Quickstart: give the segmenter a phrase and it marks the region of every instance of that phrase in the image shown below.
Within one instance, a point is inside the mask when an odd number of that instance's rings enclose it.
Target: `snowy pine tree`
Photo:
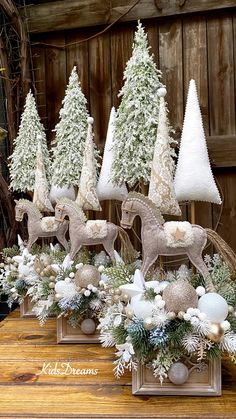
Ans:
[[[45,131],[40,119],[36,106],[36,102],[31,91],[27,94],[24,110],[22,114],[18,134],[14,142],[14,149],[13,153],[10,157],[10,162],[9,166],[10,174],[10,187],[14,190],[24,192],[34,190],[36,160],[38,148],[38,136],[40,136],[41,140],[42,151],[46,173],[48,178],[50,165],[49,153],[47,147]]]
[[[122,185],[126,181],[131,188],[138,181],[148,182],[150,177],[151,165],[156,135],[159,106],[159,98],[157,92],[158,88],[162,86],[160,79],[161,73],[157,68],[152,55],[149,54],[148,40],[140,21],[134,38],[132,55],[126,66],[124,77],[125,82],[119,94],[122,98],[121,103],[118,109],[115,127],[115,132],[114,145],[115,155],[112,169],[113,171],[113,180],[114,184]]]
[[[87,133],[87,129],[88,125],[87,120],[89,115],[86,107],[87,101],[83,93],[82,92],[76,69],[76,66],[72,70],[67,88],[65,93],[65,97],[62,102],[63,105],[60,111],[60,120],[55,128],[56,134],[53,151],[52,176],[52,185],[63,186],[69,185],[78,186],[79,184],[83,160],[84,149]]]

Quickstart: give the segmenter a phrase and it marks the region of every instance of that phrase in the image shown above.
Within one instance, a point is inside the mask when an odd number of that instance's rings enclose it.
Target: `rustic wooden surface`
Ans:
[[[131,396],[131,374],[127,373],[119,380],[115,379],[113,373],[113,350],[103,348],[98,344],[62,345],[56,345],[56,319],[49,319],[45,327],[41,328],[35,319],[20,319],[18,312],[14,312],[0,324],[0,384],[1,388],[0,409],[0,417],[16,418],[21,417],[30,419],[35,418],[122,418],[160,418],[164,419],[173,418],[236,418],[236,366],[232,366],[226,359],[223,363],[223,397],[199,397]],[[97,375],[57,375],[41,374],[44,362],[52,367],[63,368],[62,364],[69,362],[71,367],[77,369],[98,369]]]
[[[167,1],[157,0],[140,0],[136,6],[129,10],[137,2],[134,0],[114,0],[110,1],[92,0],[72,0],[68,1],[58,0],[59,1],[41,2],[37,2],[37,4],[29,4],[26,9],[27,22],[30,32],[42,32],[100,25],[105,24],[109,24],[119,18],[125,13],[129,11],[126,15],[121,18],[121,21],[130,21],[139,19],[158,18],[202,11],[211,11],[217,9],[231,8],[235,6],[235,0],[189,0],[185,1],[181,0],[171,0]],[[25,11],[22,10],[22,18],[25,19]],[[52,20],[52,13],[54,17]]]
[[[175,130],[177,140],[180,137],[189,82],[192,77],[196,80],[203,119],[213,171],[224,194],[224,207],[218,231],[236,251],[236,196],[234,192],[236,179],[236,118],[235,112],[236,60],[236,7],[225,11],[167,17],[160,19],[146,20],[144,23],[155,60],[163,73],[162,80],[166,84],[168,92],[167,97],[170,122]],[[69,74],[75,63],[78,67],[82,88],[87,98],[89,110],[94,119],[95,141],[99,147],[103,151],[110,108],[113,105],[118,108],[120,101],[118,94],[123,84],[123,73],[127,61],[131,54],[133,38],[136,22],[118,24],[105,34],[85,42],[65,47],[68,43],[79,42],[100,31],[99,27],[88,29],[78,29],[34,35],[32,39],[33,62],[36,69],[35,77],[40,114],[46,127],[49,141],[55,136],[52,130],[58,120],[58,115]],[[196,203],[196,222],[205,227],[215,227],[221,209],[216,204]],[[90,214],[91,217],[106,219],[118,224],[117,208],[119,208],[115,202],[103,202],[103,213]],[[189,210],[183,205],[183,219],[189,219]],[[140,249],[139,241],[133,234],[131,237],[136,248]],[[190,7],[194,2],[187,1],[183,7]],[[136,231],[139,232],[140,222],[135,222]],[[45,42],[47,46],[40,45],[36,42]],[[164,8],[168,2],[161,2]]]

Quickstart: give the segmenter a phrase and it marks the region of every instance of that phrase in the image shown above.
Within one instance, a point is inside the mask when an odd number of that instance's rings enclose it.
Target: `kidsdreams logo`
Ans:
[[[92,376],[98,375],[99,370],[97,369],[81,368],[75,368],[69,363],[71,362],[60,362],[50,363],[44,362],[44,363],[41,370],[39,374],[42,375],[42,374],[47,375],[53,375],[62,376],[75,375],[79,376],[94,375]]]

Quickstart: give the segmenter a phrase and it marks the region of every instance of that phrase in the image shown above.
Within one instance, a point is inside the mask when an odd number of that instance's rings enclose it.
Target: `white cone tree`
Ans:
[[[33,202],[36,206],[41,212],[54,212],[54,210],[49,199],[49,186],[47,181],[45,168],[43,155],[42,150],[42,137],[38,135],[37,137],[38,143],[38,148],[36,160],[35,179],[34,191],[33,198]]]
[[[151,171],[151,174],[148,197],[158,206],[162,214],[181,215],[181,211],[176,198],[173,181],[173,177],[175,166],[173,158],[175,154],[174,149],[171,145],[174,141],[170,135],[170,125],[167,116],[167,112],[165,100],[166,90],[165,88],[159,88],[158,93],[160,100],[158,126]]]
[[[116,115],[115,107],[112,107],[110,115],[107,134],[102,163],[102,165],[97,186],[97,191],[98,197],[100,201],[105,200],[123,200],[128,193],[125,183],[120,186],[116,185],[112,182],[112,166],[114,159],[114,127]]]
[[[87,122],[88,114],[86,106],[87,104],[87,100],[82,92],[76,68],[74,67],[69,78],[69,82],[62,103],[63,105],[60,111],[60,120],[55,128],[56,134],[53,151],[52,176],[52,184],[60,187],[67,186],[78,186],[79,184],[82,167],[84,150],[87,132],[88,123]]]
[[[124,77],[125,82],[119,94],[122,98],[121,103],[118,109],[115,127],[114,144],[114,161],[112,166],[113,180],[114,184],[122,185],[125,181],[131,187],[140,181],[148,183],[150,176],[151,165],[155,141],[159,107],[159,99],[157,92],[158,88],[162,86],[160,79],[161,73],[157,68],[152,55],[149,54],[148,40],[140,21],[134,37],[133,50],[132,55],[126,66]]]
[[[176,195],[179,202],[188,200],[193,201],[205,201],[220,204],[221,200],[212,172],[209,160],[206,140],[204,132],[200,108],[198,100],[196,85],[194,80],[190,81],[186,107],[182,133],[178,161],[175,176],[174,183]]]
[[[94,154],[94,150],[93,133],[92,127],[94,120],[90,116],[88,119],[88,128],[86,141],[85,145],[85,149],[79,187],[78,193],[76,201],[84,210],[89,210],[100,211],[101,207],[99,201],[96,190],[97,179],[96,162]]]
[[[35,175],[36,159],[38,147],[38,135],[41,137],[42,153],[44,161],[46,176],[49,177],[50,162],[48,149],[47,148],[46,137],[43,125],[42,125],[36,106],[36,102],[31,91],[27,94],[24,110],[22,114],[18,134],[14,142],[14,151],[10,158],[9,171],[10,169],[10,186],[13,190],[22,192],[33,191],[35,182]]]

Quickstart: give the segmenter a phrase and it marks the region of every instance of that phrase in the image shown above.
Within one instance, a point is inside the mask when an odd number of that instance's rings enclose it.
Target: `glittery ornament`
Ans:
[[[87,335],[90,335],[94,333],[96,329],[96,325],[93,319],[88,318],[82,321],[80,326],[83,333]]]
[[[194,287],[184,280],[179,280],[168,285],[163,292],[163,299],[166,304],[166,309],[177,314],[182,311],[186,312],[189,307],[193,308],[197,307],[198,303],[198,297]]]
[[[217,343],[221,341],[224,335],[224,328],[220,325],[222,324],[216,323],[212,323],[210,329],[209,334],[208,332],[207,338],[212,341]]]
[[[171,382],[176,385],[180,385],[184,384],[187,380],[189,376],[189,372],[188,368],[184,364],[180,362],[175,362],[177,363],[172,364],[168,372],[168,377]]]
[[[83,266],[79,268],[77,272],[75,274],[75,278],[74,278],[76,286],[85,287],[85,288],[90,284],[91,284],[95,286],[98,286],[100,279],[100,274],[95,266],[89,265],[83,265]]]

